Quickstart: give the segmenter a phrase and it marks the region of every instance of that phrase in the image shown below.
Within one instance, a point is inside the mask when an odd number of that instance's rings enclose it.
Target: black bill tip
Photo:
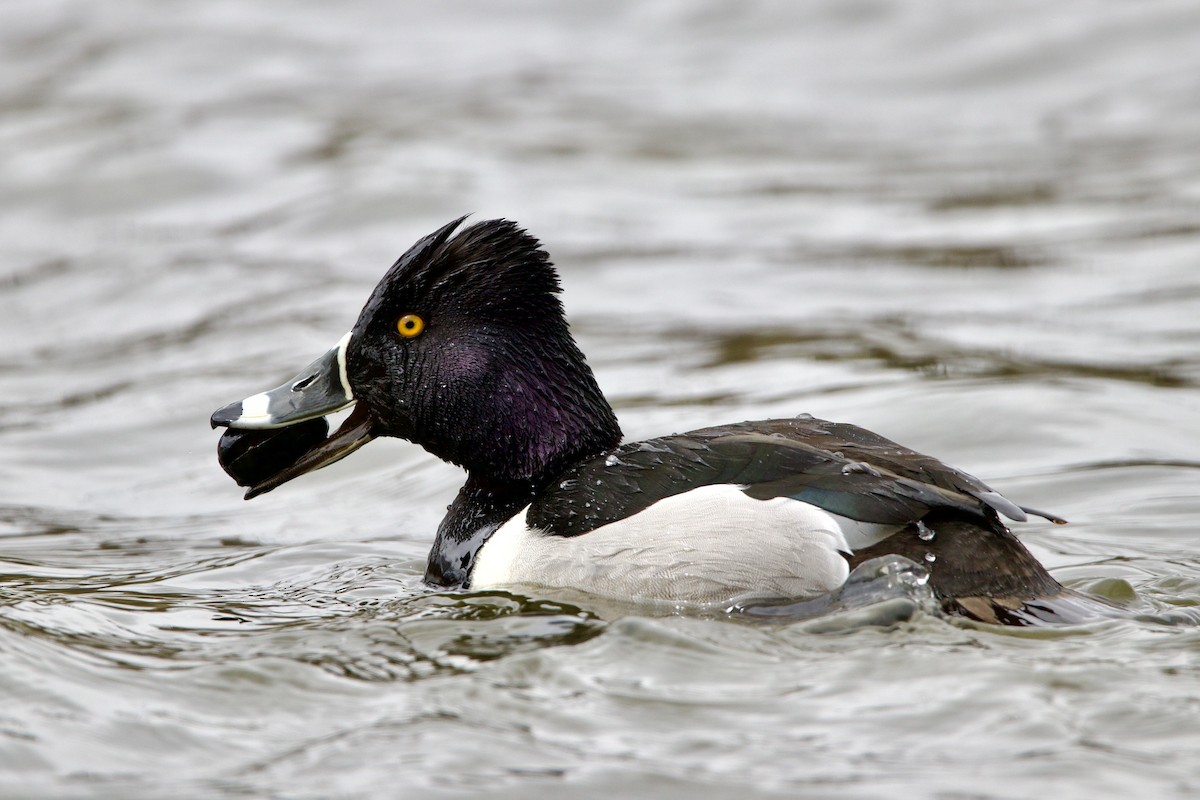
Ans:
[[[242,416],[242,402],[240,400],[229,404],[219,409],[210,416],[210,424],[212,428],[223,427],[229,427],[231,424]]]

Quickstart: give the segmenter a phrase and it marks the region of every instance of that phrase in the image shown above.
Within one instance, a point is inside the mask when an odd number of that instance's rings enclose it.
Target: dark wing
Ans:
[[[1017,519],[1025,519],[1022,510],[974,477],[856,426],[803,418],[739,423],[629,444],[575,466],[549,487],[531,506],[527,519],[530,525],[562,537],[580,535],[648,508],[660,499],[706,485],[737,484],[754,498],[792,497],[855,520],[872,523],[904,524],[920,520],[933,509],[944,509],[986,519],[997,511]]]

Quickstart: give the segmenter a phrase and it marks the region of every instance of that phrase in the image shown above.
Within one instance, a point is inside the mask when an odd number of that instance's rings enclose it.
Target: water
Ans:
[[[0,6],[0,627],[0,795],[7,797],[835,797],[1194,797],[1200,790],[1200,628],[1185,623],[1200,601],[1200,101],[1200,12],[1192,2],[936,5],[894,2],[752,3],[177,3],[11,2]],[[840,610],[797,623],[603,603],[584,597],[430,594],[419,581],[432,533],[461,476],[413,446],[386,441],[248,504],[217,467],[208,414],[219,405],[284,380],[339,339],[388,263],[417,237],[463,212],[515,218],[545,240],[562,269],[571,322],[631,438],[729,421],[804,413],[858,423],[971,470],[1016,499],[1072,521],[1018,525],[1022,537],[1065,583],[1123,601],[1136,615],[1063,630],[1011,631],[948,622],[918,602]]]

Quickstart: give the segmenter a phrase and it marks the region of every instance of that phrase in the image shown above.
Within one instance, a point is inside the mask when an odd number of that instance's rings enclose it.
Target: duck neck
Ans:
[[[454,387],[437,400],[436,414],[431,408],[420,443],[437,456],[466,468],[469,477],[442,521],[429,560],[425,580],[439,586],[467,586],[476,553],[500,525],[518,513],[569,466],[619,445],[622,434],[615,416],[561,318],[550,316],[545,324],[554,323],[554,329],[531,338],[509,336],[492,342],[486,358],[476,349],[473,361],[484,365],[470,382]],[[470,355],[465,348],[458,349],[458,359]]]
[[[461,588],[467,585],[477,552],[499,527],[529,504],[538,490],[532,482],[522,482],[501,484],[482,482],[470,476],[448,509],[447,514],[439,526],[436,538],[428,558],[425,581],[431,585]]]
[[[503,382],[493,389],[492,402],[475,407],[482,410],[469,425],[462,426],[450,452],[437,453],[467,469],[469,476],[439,527],[426,570],[425,581],[438,586],[467,587],[476,554],[497,528],[524,508],[571,465],[619,445],[621,434],[616,418],[581,358],[582,370],[569,375],[533,376],[524,381],[521,371],[507,371]]]

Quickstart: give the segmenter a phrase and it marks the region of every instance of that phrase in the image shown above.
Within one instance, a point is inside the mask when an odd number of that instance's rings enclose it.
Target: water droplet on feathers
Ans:
[[[916,522],[917,536],[923,541],[932,541],[935,537],[935,532],[927,526],[921,521]]]

